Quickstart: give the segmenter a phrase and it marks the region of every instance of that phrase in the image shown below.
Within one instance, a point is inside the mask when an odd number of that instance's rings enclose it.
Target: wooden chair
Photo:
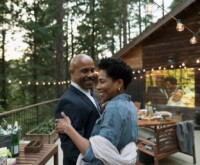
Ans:
[[[174,153],[178,152],[179,150],[176,134],[176,125],[172,125],[170,126],[165,127],[158,129],[157,130],[155,135],[156,141],[157,142],[153,142],[143,138],[139,138],[138,149],[141,152],[143,152],[153,157],[154,157],[154,164],[157,165],[159,164],[159,160],[169,156]],[[151,146],[152,148],[152,150],[148,150],[150,149],[146,146]]]
[[[160,160],[169,156],[177,152],[180,152],[179,145],[178,145],[176,129],[176,125],[171,125],[169,126],[163,127],[156,130],[155,136],[156,142],[153,142],[149,140],[143,138],[139,138],[138,141],[138,150],[141,152],[143,152],[153,157],[154,157],[154,164],[157,165],[159,164],[159,160]],[[193,163],[196,164],[195,149],[193,145],[193,150],[194,152],[192,156],[193,156]],[[152,149],[152,150],[149,149],[149,145]]]

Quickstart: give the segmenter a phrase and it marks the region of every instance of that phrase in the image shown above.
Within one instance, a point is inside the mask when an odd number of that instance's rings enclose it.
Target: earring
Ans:
[[[120,88],[119,86],[117,89],[117,90],[119,93],[121,89]]]

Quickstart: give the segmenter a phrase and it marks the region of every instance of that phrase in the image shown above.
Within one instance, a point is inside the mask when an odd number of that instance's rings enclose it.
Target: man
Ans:
[[[171,76],[167,77],[164,80],[165,87],[167,94],[168,98],[168,102],[167,105],[178,105],[184,93],[182,89],[182,88],[177,86],[177,79]]]
[[[160,75],[156,75],[155,80],[156,86],[152,86],[148,87],[147,94],[146,92],[145,98],[145,102],[148,104],[154,105],[157,104],[167,104],[168,98],[167,92],[166,92],[164,84],[164,75],[162,74],[158,74]]]
[[[70,64],[70,68],[71,84],[68,89],[61,98],[57,106],[55,115],[56,119],[61,118],[61,112],[63,111],[66,115],[70,117],[73,126],[84,138],[89,138],[94,125],[96,120],[100,115],[100,110],[99,106],[96,101],[91,94],[90,89],[92,89],[93,85],[94,62],[90,56],[82,54],[80,54],[73,57]],[[70,139],[66,134],[60,134],[61,146],[63,153],[63,165],[75,165],[79,154],[79,151]]]

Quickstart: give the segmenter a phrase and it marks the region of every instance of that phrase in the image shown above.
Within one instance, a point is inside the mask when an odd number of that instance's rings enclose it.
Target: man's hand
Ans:
[[[178,90],[178,91],[173,92],[172,96],[172,100],[175,102],[181,101],[179,100],[181,99],[183,95],[183,91]]]

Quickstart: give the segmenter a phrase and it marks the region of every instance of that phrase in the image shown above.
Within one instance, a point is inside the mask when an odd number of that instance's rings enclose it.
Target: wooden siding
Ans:
[[[142,47],[140,46],[135,46],[137,47],[133,47],[135,48],[129,52],[131,53],[125,55],[121,57],[122,59],[123,60],[129,65],[133,68],[131,69],[141,69],[143,67],[142,62],[143,62],[142,57],[143,57],[142,54]]]
[[[200,57],[200,43],[194,44],[195,45],[190,44],[190,41],[189,41],[193,34],[186,29],[182,32],[178,32],[176,29],[176,21],[172,19],[161,28],[152,34],[146,39],[144,40],[142,44],[143,48],[143,64],[144,68],[153,68],[161,66],[168,67],[170,66],[168,59],[171,56],[173,56],[175,61],[176,67],[177,67],[184,62],[185,63],[187,67],[197,67],[196,59]],[[200,2],[198,1],[191,6],[181,14],[177,15],[176,17],[181,19],[183,23],[195,32],[197,32],[200,27],[199,21],[200,19]]]
[[[151,28],[148,29],[138,37],[131,42],[121,50],[117,53],[115,57],[121,58],[127,63],[135,70],[144,69],[148,70],[153,68],[156,69],[161,66],[162,68],[165,67],[166,69],[170,68],[169,58],[173,57],[175,63],[173,64],[174,68],[178,68],[184,62],[187,68],[195,68],[195,106],[198,107],[200,106],[200,69],[200,64],[195,61],[200,58],[200,38],[195,45],[190,44],[190,40],[193,35],[187,28],[182,32],[178,32],[176,29],[176,22],[172,17],[170,20],[169,15],[162,19]],[[195,2],[193,1],[178,12],[174,16],[173,13],[175,12],[169,13],[182,21],[184,25],[191,29],[193,32],[197,32],[200,27],[200,1],[196,0]],[[144,103],[143,101],[145,93],[145,79],[140,79],[139,75],[136,74],[137,79],[134,79],[132,83],[128,89],[128,93],[131,94],[133,101],[139,101],[142,103],[142,107],[144,107]]]

